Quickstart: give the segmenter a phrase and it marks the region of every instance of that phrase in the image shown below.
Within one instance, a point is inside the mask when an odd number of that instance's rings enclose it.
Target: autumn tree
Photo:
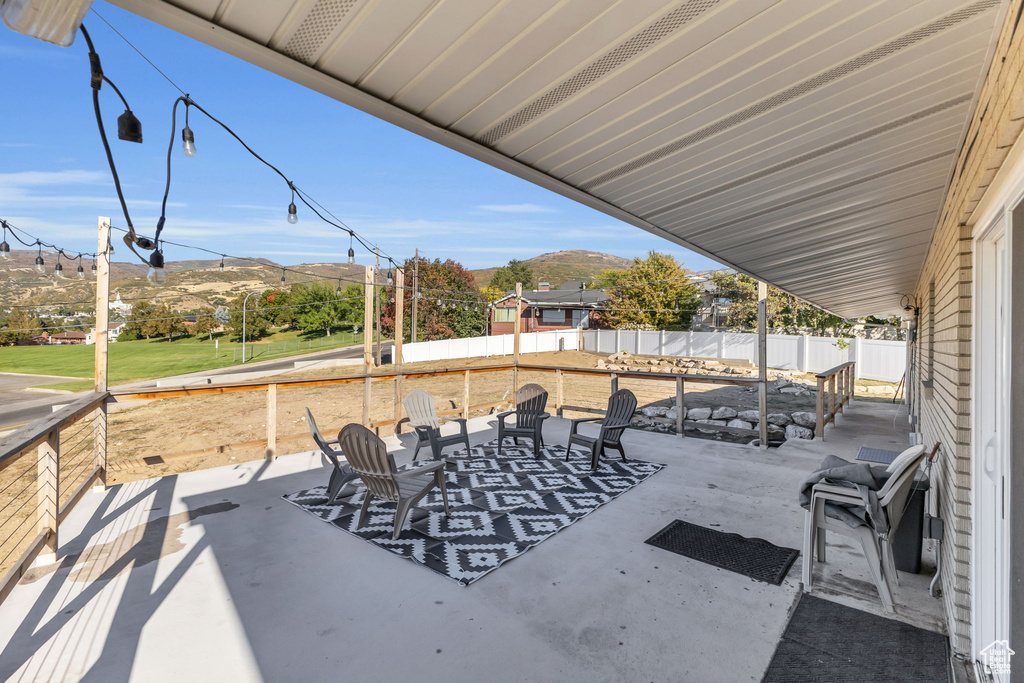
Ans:
[[[499,267],[492,276],[489,284],[490,288],[496,288],[505,293],[514,290],[517,283],[522,283],[524,290],[533,289],[536,284],[535,276],[529,264],[512,258],[506,266]]]
[[[685,330],[690,328],[691,320],[701,301],[701,292],[699,287],[688,279],[682,266],[671,256],[651,250],[646,259],[636,258],[632,267],[615,277],[615,284],[609,288],[610,299],[609,310],[602,315],[612,327],[634,329]]]
[[[418,268],[420,296],[417,303],[418,313],[418,340],[430,340],[477,336],[482,334],[486,327],[486,311],[484,299],[475,287],[472,274],[456,261],[436,259],[432,261],[420,259]],[[386,298],[382,311],[382,327],[384,334],[390,336],[394,334],[395,313],[394,288],[388,287],[384,293]],[[412,289],[413,262],[409,260],[405,265],[405,313],[404,333],[407,339],[411,333]]]

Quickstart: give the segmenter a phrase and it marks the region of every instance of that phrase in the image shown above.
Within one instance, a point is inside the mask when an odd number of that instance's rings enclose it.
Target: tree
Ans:
[[[185,334],[187,329],[180,314],[174,311],[166,304],[162,304],[155,309],[153,319],[144,324],[143,330],[150,334],[146,337],[153,336],[167,336],[169,341],[173,341],[175,334]]]
[[[305,285],[298,284],[292,286],[292,291],[281,289],[275,289],[264,292],[264,299],[268,302],[266,308],[266,314],[272,326],[285,327],[294,324],[297,318],[297,309],[292,305],[298,302],[293,301],[294,292]]]
[[[221,324],[215,316],[213,309],[208,308],[201,311],[197,317],[195,325],[193,329],[196,335],[208,334],[211,341],[213,338],[213,333]]]
[[[629,271],[625,269],[609,269],[603,271],[595,277],[588,287],[591,289],[600,289],[617,287]]]
[[[418,300],[418,340],[446,339],[481,335],[486,327],[486,314],[485,301],[475,287],[472,274],[456,261],[436,259],[432,261],[420,259],[418,271],[421,296]],[[410,259],[405,265],[404,333],[407,337],[411,333],[412,280],[413,264]],[[394,289],[389,287],[384,294],[386,298],[382,311],[382,330],[385,335],[394,335],[395,310]]]
[[[524,289],[534,289],[536,282],[532,269],[528,263],[513,259],[505,266],[499,267],[492,276],[489,284],[490,288],[498,288],[504,293],[515,289],[516,283],[522,283]]]
[[[42,333],[44,329],[43,324],[35,315],[26,309],[16,308],[8,316],[0,332],[0,345],[14,345],[20,340],[32,338]]]
[[[818,337],[841,333],[850,328],[850,323],[842,318],[831,314],[777,288],[768,285],[767,326],[776,328],[785,327],[810,328]],[[749,276],[732,272],[715,272],[711,277],[716,297],[730,300],[726,324],[733,327],[757,328],[757,280]]]
[[[646,259],[636,258],[632,267],[616,278],[615,283],[610,289],[610,310],[602,315],[615,328],[670,330],[690,329],[691,319],[701,302],[701,292],[699,287],[688,279],[682,265],[669,255],[659,253],[651,250]]]
[[[155,317],[156,308],[149,300],[141,300],[134,303],[132,310],[123,330],[118,337],[119,340],[133,340],[143,338],[149,339],[154,334],[148,324],[151,319]]]
[[[332,331],[344,325],[355,325],[362,319],[364,293],[362,287],[356,284],[349,284],[338,294],[334,286],[325,282],[317,282],[309,284],[297,284],[293,286],[291,296],[292,303],[296,305],[296,318],[298,327],[308,334],[319,333],[330,335]]]
[[[244,293],[235,298],[231,308],[229,326],[231,330],[231,339],[235,341],[241,341],[243,337],[243,316],[245,320],[245,339],[249,341],[257,340],[267,335],[270,327],[270,320],[266,313],[265,305],[269,302],[261,295],[250,296],[243,315],[244,300],[247,295]]]

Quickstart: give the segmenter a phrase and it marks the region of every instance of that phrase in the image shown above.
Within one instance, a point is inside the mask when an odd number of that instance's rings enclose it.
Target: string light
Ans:
[[[85,277],[85,271],[83,265],[79,263],[76,270],[77,277],[80,279],[84,279]]]
[[[185,106],[185,123],[181,133],[182,141],[182,151],[185,157],[194,158],[196,155],[196,148],[194,142],[194,134],[189,125],[189,104],[188,95],[186,95]]]
[[[149,268],[147,272],[147,279],[151,284],[158,285],[162,285],[166,280],[165,264],[162,249],[156,249],[151,255],[149,261]]]
[[[10,247],[7,241],[7,235],[8,225],[6,221],[0,221],[0,225],[2,225],[3,231],[3,240],[0,244],[0,256],[4,260],[8,260],[10,257]]]
[[[282,272],[280,280],[280,287],[284,287],[286,283],[285,276],[285,271],[282,267]]]
[[[219,265],[219,272],[223,272],[225,268],[224,259],[224,255],[222,255],[221,258]]]
[[[37,256],[35,260],[35,267],[36,272],[41,273],[45,273],[45,266],[44,261],[41,254],[41,243],[37,239],[38,251]]]
[[[291,202],[288,207],[288,213],[287,220],[289,224],[295,224],[298,222],[297,213],[297,208],[294,201],[295,199],[295,193],[294,186],[292,186],[292,198]]]
[[[53,272],[54,276],[59,278],[63,278],[63,268],[62,264],[60,260],[61,256],[59,251],[57,257],[57,262]]]

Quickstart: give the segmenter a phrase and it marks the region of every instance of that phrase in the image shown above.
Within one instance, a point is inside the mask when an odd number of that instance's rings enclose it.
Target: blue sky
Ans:
[[[342,220],[397,259],[409,256],[417,246],[426,257],[452,258],[472,269],[565,249],[588,249],[630,258],[652,249],[670,253],[692,269],[718,267],[713,261],[429,141],[105,3],[97,2],[94,8],[209,111],[236,130],[247,143]],[[124,226],[94,121],[85,43],[79,36],[71,48],[61,48],[13,33],[0,24],[0,61],[3,65],[5,94],[0,112],[0,217],[69,250],[94,252],[96,216],[110,215],[115,226]],[[290,193],[281,179],[256,161],[214,123],[194,111],[190,123],[196,137],[197,157],[188,159],[180,153],[181,116],[174,134],[173,177],[165,238],[226,253],[269,258],[283,264],[344,260],[349,246],[347,235],[323,223],[300,205],[298,225],[286,223]],[[171,106],[178,92],[93,13],[85,18],[108,77],[121,89],[143,126],[143,146],[116,140],[116,120],[124,108],[108,86],[101,93],[105,122],[136,230],[152,236],[162,195]],[[200,258],[196,251],[167,247],[168,260]],[[371,258],[357,247],[357,261],[368,264]]]

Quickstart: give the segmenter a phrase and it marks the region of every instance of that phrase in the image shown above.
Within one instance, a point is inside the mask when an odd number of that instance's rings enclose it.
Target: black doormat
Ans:
[[[804,594],[792,616],[763,679],[764,683],[813,682],[854,682],[874,681],[913,682],[924,681],[935,683],[948,681],[948,639],[943,635]]]
[[[780,585],[799,554],[797,550],[777,546],[761,539],[745,537],[699,526],[680,520],[676,520],[644,542],[652,545],[693,559],[775,585]]]

